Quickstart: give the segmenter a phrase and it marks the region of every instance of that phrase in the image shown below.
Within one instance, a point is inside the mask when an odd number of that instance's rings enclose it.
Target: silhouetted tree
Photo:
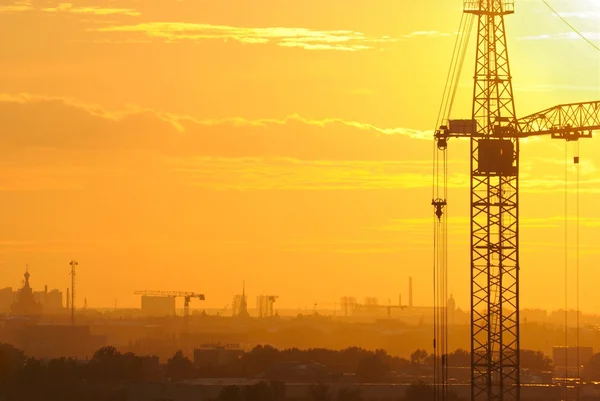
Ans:
[[[15,379],[18,374],[22,371],[25,363],[25,356],[23,352],[17,349],[10,344],[0,343],[0,385]]]
[[[332,401],[333,399],[331,392],[328,386],[327,386],[322,383],[318,383],[320,384],[313,385],[309,387],[309,396],[312,401]]]
[[[279,361],[279,351],[271,346],[264,346],[258,345],[248,353],[245,354],[243,358],[243,368],[247,375],[253,375],[264,372],[273,365],[272,364]]]
[[[114,381],[121,380],[124,375],[121,354],[115,347],[107,346],[96,351],[87,366],[88,378],[93,381],[111,382]]]
[[[471,363],[470,352],[466,351],[462,349],[458,349],[452,353],[448,357],[448,363],[450,366],[465,367],[469,367]]]
[[[167,377],[173,380],[182,380],[191,378],[195,376],[195,370],[192,361],[185,356],[181,350],[178,350],[173,357],[168,360],[167,367]]]
[[[520,353],[520,358],[521,368],[530,369],[540,371],[547,371],[552,370],[553,365],[552,360],[541,351],[521,350]]]
[[[410,361],[414,364],[423,364],[426,360],[428,356],[428,353],[424,350],[418,349],[412,353],[410,357]]]

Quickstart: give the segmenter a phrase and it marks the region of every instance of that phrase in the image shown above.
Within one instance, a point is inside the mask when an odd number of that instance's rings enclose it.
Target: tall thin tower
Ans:
[[[518,219],[518,180],[519,142],[514,130],[516,119],[505,29],[504,17],[514,12],[514,0],[464,0],[464,11],[477,16],[477,44],[472,117],[477,123],[477,136],[471,138],[471,369],[471,401],[520,400],[519,347],[519,290]]]
[[[70,262],[71,270],[70,275],[72,276],[71,291],[71,322],[74,326],[75,322],[75,281],[76,271],[75,269],[78,264],[79,263],[73,260]]]

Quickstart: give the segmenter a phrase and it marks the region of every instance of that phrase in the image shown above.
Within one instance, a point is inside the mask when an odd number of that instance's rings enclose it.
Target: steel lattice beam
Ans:
[[[471,401],[520,400],[519,343],[518,196],[518,138],[509,134],[516,120],[504,20],[504,16],[512,12],[504,0],[477,1],[478,8],[471,1],[465,8],[465,12],[477,14],[478,18],[477,49],[472,117],[476,122],[477,134],[471,136],[471,359]],[[503,155],[508,162],[501,166],[501,160],[495,161],[490,157],[495,152]],[[509,152],[503,152],[504,146]]]
[[[555,138],[565,139],[585,137],[591,136],[591,132],[595,130],[600,130],[600,101],[595,101],[591,102],[578,103],[559,105],[533,114],[519,119],[517,122],[521,137],[543,135],[551,135]]]

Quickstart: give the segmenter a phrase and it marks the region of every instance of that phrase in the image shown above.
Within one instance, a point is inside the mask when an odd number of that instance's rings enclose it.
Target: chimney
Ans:
[[[408,303],[409,308],[412,308],[413,304],[413,296],[412,281],[412,277],[409,277],[409,296],[408,294],[409,300],[409,305]]]
[[[66,291],[66,309],[69,309],[70,308],[70,304],[69,300],[70,300],[69,292],[69,288],[67,288]]]
[[[44,289],[46,296],[48,293],[48,287],[49,286],[45,285],[45,291]]]

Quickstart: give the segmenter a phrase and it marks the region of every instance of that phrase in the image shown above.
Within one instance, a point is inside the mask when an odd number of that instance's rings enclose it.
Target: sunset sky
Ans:
[[[385,304],[407,298],[408,276],[413,276],[415,305],[431,304],[432,229],[431,184],[432,135],[462,10],[461,0],[254,0],[95,0],[64,3],[47,0],[0,1],[0,204],[0,287],[19,287],[27,263],[34,289],[69,287],[69,260],[78,260],[78,307],[86,296],[90,306],[138,306],[135,289],[198,291],[206,294],[206,308],[224,308],[245,281],[252,308],[256,294],[279,294],[278,308],[333,307],[341,296],[376,297]],[[575,34],[539,0],[515,0],[516,13],[506,19],[517,111],[520,117],[561,103],[600,100],[600,53]],[[547,138],[521,142],[521,301],[523,307],[563,308],[565,143]],[[581,302],[584,309],[600,313],[598,296],[600,256],[600,138],[581,141]],[[449,145],[450,172],[449,219],[450,291],[463,309],[469,308],[469,217],[468,143],[453,139]],[[596,0],[548,0],[551,5],[596,45],[600,45],[600,3]],[[475,41],[471,40],[453,117],[470,118]],[[570,306],[574,306],[575,259],[569,259]],[[569,196],[569,213],[575,214],[574,197]]]

